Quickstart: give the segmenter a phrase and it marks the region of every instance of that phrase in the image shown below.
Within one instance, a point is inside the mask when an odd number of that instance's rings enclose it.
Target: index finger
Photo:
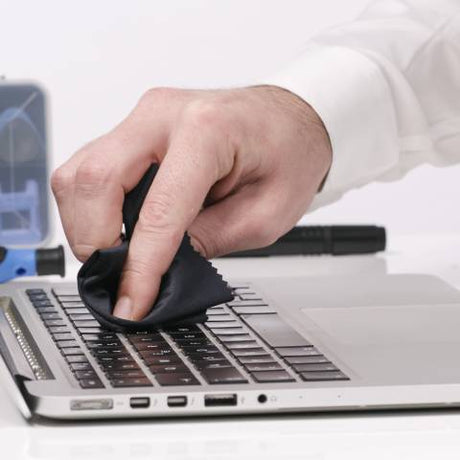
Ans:
[[[186,230],[199,212],[207,194],[214,183],[219,179],[217,161],[219,146],[206,136],[198,137],[196,132],[185,131],[174,138],[143,204],[130,244],[127,258],[119,287],[119,300],[114,310],[114,315],[127,319],[135,320],[144,317],[151,308],[157,296],[162,276],[168,269],[177,251]]]

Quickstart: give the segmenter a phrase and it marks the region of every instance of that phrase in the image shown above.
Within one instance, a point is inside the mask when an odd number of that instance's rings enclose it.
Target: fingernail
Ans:
[[[114,308],[113,315],[117,317],[122,319],[131,320],[132,318],[132,302],[130,298],[126,296],[123,296],[118,299]]]

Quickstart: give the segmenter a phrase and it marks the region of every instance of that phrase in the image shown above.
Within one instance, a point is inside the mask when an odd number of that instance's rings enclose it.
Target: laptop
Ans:
[[[73,283],[17,282],[0,286],[0,384],[7,387],[25,417],[44,417],[56,419],[91,419],[276,413],[460,406],[460,292],[438,278],[417,274],[368,276],[361,275],[263,279],[230,281],[236,297],[232,302],[208,309],[207,323],[122,334],[102,329],[83,304]]]

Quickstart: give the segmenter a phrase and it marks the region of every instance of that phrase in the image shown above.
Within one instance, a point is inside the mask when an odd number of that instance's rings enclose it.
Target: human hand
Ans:
[[[207,258],[227,253],[269,245],[294,226],[308,208],[331,164],[331,148],[327,133],[318,115],[307,103],[288,91],[270,85],[238,89],[202,91],[160,88],[148,91],[128,117],[110,132],[85,146],[54,172],[51,182],[65,232],[74,253],[80,261],[84,261],[97,249],[108,248],[119,244],[122,225],[122,207],[125,194],[137,184],[151,163],[160,163],[160,168],[145,200],[132,238],[120,283],[114,316],[138,321],[149,312],[157,296],[162,275],[167,271],[186,230],[190,234],[193,246]]]

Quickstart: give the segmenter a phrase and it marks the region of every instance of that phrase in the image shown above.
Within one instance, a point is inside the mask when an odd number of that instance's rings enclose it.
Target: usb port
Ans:
[[[150,398],[148,397],[133,397],[131,398],[130,399],[130,407],[135,409],[142,408],[148,408],[150,405]]]
[[[185,396],[168,396],[167,401],[168,408],[169,407],[185,407],[187,404],[187,397]]]
[[[237,394],[214,394],[212,395],[205,395],[204,400],[205,406],[208,407],[231,406],[237,406]]]

